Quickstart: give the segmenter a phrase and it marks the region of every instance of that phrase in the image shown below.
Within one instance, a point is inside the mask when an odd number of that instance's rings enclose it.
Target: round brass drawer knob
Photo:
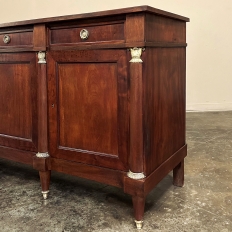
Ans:
[[[80,32],[80,38],[84,40],[88,39],[89,35],[89,34],[88,30],[84,29],[83,28]]]
[[[8,35],[4,35],[3,40],[3,41],[5,44],[9,44],[11,40],[10,36]]]

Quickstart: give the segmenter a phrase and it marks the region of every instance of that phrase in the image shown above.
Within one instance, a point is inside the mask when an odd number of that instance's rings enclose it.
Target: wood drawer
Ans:
[[[5,49],[9,47],[29,47],[33,46],[33,32],[32,30],[28,31],[0,31],[0,49]],[[8,38],[8,42],[7,40]]]
[[[124,41],[124,22],[117,22],[113,23],[103,24],[99,25],[99,24],[95,25],[93,24],[89,25],[66,27],[68,26],[61,28],[50,28],[50,45],[71,45],[85,43],[99,43],[112,41],[116,41],[120,42]],[[80,38],[80,34],[82,30],[86,30],[88,34],[88,38],[84,39]]]

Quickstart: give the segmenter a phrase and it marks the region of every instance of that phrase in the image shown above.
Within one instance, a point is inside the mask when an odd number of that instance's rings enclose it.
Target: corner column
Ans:
[[[142,53],[142,48],[135,47],[130,49],[131,54],[132,58],[130,61],[130,144],[129,165],[130,169],[128,173],[128,177],[135,179],[143,179],[145,176],[143,172],[143,161],[144,163],[143,154],[143,118],[142,120],[143,115],[142,98],[143,94],[142,87],[142,61],[141,57]]]
[[[136,182],[140,180],[145,178],[144,169],[143,144],[143,108],[142,104],[143,98],[143,90],[142,61],[141,57],[143,49],[135,47],[130,49],[132,59],[130,61],[130,143],[129,166],[130,169],[127,175],[131,180],[132,182]],[[132,198],[134,210],[135,222],[138,230],[142,228],[145,202],[145,194],[139,194],[136,192],[143,192],[142,189],[136,189],[132,195]],[[134,183],[133,186],[138,184]]]
[[[33,167],[39,171],[40,178],[42,190],[43,198],[47,199],[48,194],[49,190],[51,172],[50,169],[50,157],[48,153],[48,132],[47,99],[47,91],[46,68],[46,53],[45,51],[41,51],[37,53],[38,59],[38,152],[34,158],[33,163]]]
[[[142,86],[143,88],[142,71],[142,61],[141,57],[142,53],[142,48],[130,48],[132,60],[131,58],[130,63],[130,148],[129,165],[130,169],[128,173],[128,177],[135,179],[143,179],[145,176],[143,172],[143,117],[143,108],[142,103],[143,97],[143,93]]]

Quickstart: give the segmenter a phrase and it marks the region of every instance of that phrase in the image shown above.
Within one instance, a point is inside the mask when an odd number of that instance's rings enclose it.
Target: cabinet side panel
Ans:
[[[146,174],[149,174],[164,162],[185,144],[185,88],[186,84],[185,75],[185,48],[151,48],[146,50],[146,70],[144,82],[144,148],[146,167]]]
[[[183,21],[167,18],[157,15],[147,14],[146,17],[146,26],[145,37],[147,42],[162,42],[181,43],[185,43],[186,39],[186,23]]]

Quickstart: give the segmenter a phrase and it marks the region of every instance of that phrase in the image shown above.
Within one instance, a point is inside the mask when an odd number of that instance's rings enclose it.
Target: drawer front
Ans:
[[[1,32],[0,35],[0,48],[15,47],[22,47],[33,46],[33,31],[28,31],[24,32]]]
[[[119,22],[121,23],[117,23],[105,25],[95,25],[78,27],[66,28],[61,28],[57,29],[53,28],[50,29],[50,43],[51,45],[60,44],[69,44],[88,43],[110,41],[123,41],[124,39],[124,22]],[[80,37],[82,36],[83,38]]]

